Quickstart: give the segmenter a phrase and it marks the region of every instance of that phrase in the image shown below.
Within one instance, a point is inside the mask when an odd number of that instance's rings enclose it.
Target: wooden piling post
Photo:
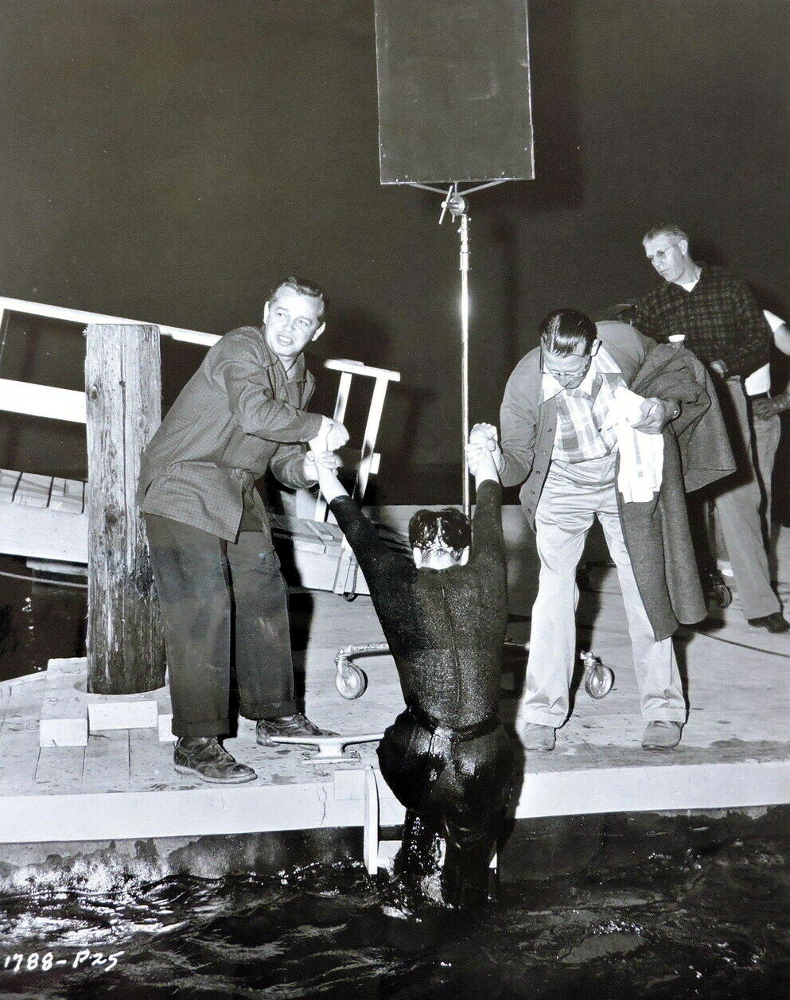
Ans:
[[[88,468],[88,691],[103,694],[129,694],[156,689],[164,684],[164,646],[143,522],[135,501],[141,452],[161,422],[161,371],[159,331],[157,326],[94,324],[87,326],[86,381]]]

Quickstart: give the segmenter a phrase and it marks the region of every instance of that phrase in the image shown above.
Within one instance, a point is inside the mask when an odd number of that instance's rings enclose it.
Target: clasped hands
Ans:
[[[491,471],[497,473],[501,470],[503,461],[501,449],[499,445],[497,428],[493,425],[486,423],[477,423],[471,429],[466,450],[467,465],[471,474],[475,476],[485,468],[485,463],[491,463]]]
[[[345,426],[338,421],[322,415],[322,423],[318,435],[307,443],[309,448],[305,455],[304,462],[305,475],[309,478],[317,479],[317,463],[334,472],[342,464],[335,452],[346,444],[349,438],[349,433]]]

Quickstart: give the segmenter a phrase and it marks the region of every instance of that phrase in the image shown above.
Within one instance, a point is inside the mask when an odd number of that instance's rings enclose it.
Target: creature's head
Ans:
[[[447,507],[437,511],[424,509],[417,511],[409,522],[409,538],[415,563],[418,569],[446,569],[456,565],[464,565],[468,560],[471,541],[471,526],[468,518],[459,509]]]

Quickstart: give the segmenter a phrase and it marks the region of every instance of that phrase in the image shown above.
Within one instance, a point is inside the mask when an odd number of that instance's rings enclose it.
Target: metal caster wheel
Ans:
[[[732,602],[732,592],[725,582],[722,574],[718,571],[707,571],[701,575],[706,603],[711,604],[718,608],[723,609],[729,607]]]
[[[368,684],[367,674],[359,667],[348,662],[339,668],[335,676],[335,684],[338,692],[345,700],[352,700],[360,698],[364,693]]]
[[[605,697],[612,689],[614,682],[614,672],[591,652],[583,652],[579,655],[585,665],[584,687],[588,695],[595,700],[599,700]]]

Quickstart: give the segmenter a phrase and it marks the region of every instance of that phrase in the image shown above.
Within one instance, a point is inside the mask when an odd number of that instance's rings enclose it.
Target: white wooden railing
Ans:
[[[0,378],[0,410],[22,414],[84,424],[86,420],[85,392],[14,380]],[[92,324],[150,325],[150,321],[143,322],[80,310],[26,301],[0,296],[0,330],[5,321],[7,313],[24,314],[70,322],[86,326]],[[160,324],[156,324],[161,335],[177,340],[207,347],[211,346],[219,339],[217,335]]]
[[[84,484],[67,480],[51,479],[13,470],[0,470],[0,501],[4,501],[0,514],[0,552],[67,561],[86,561],[85,525],[71,517],[65,520],[59,515],[67,511],[86,521],[83,492],[79,511],[74,503]],[[398,372],[367,366],[359,361],[326,360],[325,367],[339,373],[340,378],[334,412],[336,420],[344,421],[354,375],[372,378],[374,383],[361,449],[344,449],[343,461],[358,472],[353,494],[362,502],[370,477],[378,472],[380,454],[374,451],[389,382],[401,380]],[[83,424],[87,423],[85,392],[0,377],[0,411]],[[157,326],[161,336],[209,348],[220,339],[217,335],[174,327],[0,296],[0,331],[9,313],[36,316],[73,323],[81,326],[106,325]],[[342,593],[356,592],[356,565],[347,546],[342,546],[330,587]],[[327,506],[306,491],[297,491],[295,510],[297,517],[320,523],[327,519]],[[327,542],[324,536],[331,526],[311,527],[308,533],[311,543],[316,530],[325,549]],[[330,541],[337,541],[332,532]]]

